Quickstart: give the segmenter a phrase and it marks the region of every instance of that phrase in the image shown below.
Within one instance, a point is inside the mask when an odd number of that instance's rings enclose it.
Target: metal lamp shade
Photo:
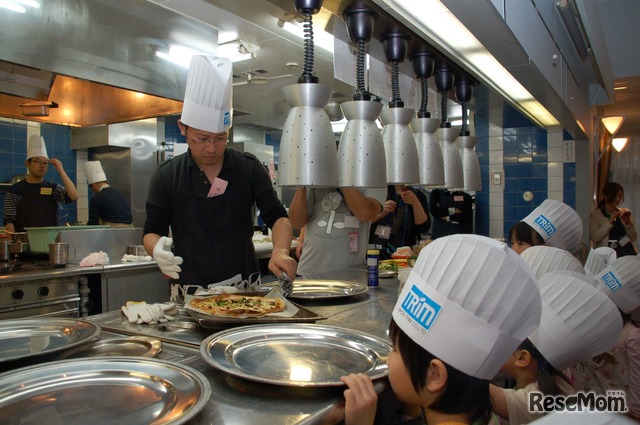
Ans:
[[[323,84],[311,83],[300,83],[287,86],[283,89],[286,100],[292,108],[285,123],[281,140],[278,179],[278,185],[284,187],[336,187],[338,183],[337,160],[337,151],[335,137],[333,133],[330,120],[324,108],[330,100],[332,93],[332,87]]]
[[[380,102],[368,101],[350,101],[342,103],[341,108],[348,121],[341,136],[338,152],[338,178],[340,187],[383,187],[387,186],[385,152],[381,134],[375,122],[384,106]]]
[[[445,182],[443,157],[442,150],[438,141],[434,134],[439,127],[440,120],[433,118],[414,118],[411,125],[413,131],[418,153],[418,157],[420,177],[420,185],[424,185],[428,187],[438,187],[443,186]]]
[[[458,134],[458,130],[453,128],[440,128],[437,133],[437,137],[441,141],[441,145],[443,150],[443,157],[445,177],[445,188],[450,189],[464,189],[464,182],[461,156],[455,141]]]
[[[382,136],[384,147],[386,160],[387,180],[387,184],[419,184],[420,178],[418,159],[418,153],[413,133],[409,125],[414,116],[414,110],[410,108],[384,108],[381,114],[381,118],[384,125],[382,132]]]
[[[473,191],[480,191],[482,188],[480,167],[478,158],[475,150],[475,146],[477,143],[478,138],[475,136],[459,136],[456,142],[462,148],[462,162],[463,172],[464,190]]]

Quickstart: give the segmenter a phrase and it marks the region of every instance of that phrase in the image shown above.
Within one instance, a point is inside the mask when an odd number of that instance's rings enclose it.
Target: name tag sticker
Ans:
[[[391,227],[390,226],[382,225],[378,225],[375,231],[375,235],[376,235],[384,239],[389,239],[391,231]]]
[[[454,198],[454,202],[462,202],[464,201],[464,197],[461,195],[455,195]]]
[[[225,191],[227,187],[228,183],[226,180],[222,179],[216,177],[214,180],[212,185],[208,194],[208,197],[215,197],[224,194]]]
[[[349,233],[349,252],[351,253],[358,252],[358,233],[356,232],[352,232],[354,233]]]
[[[48,195],[48,196],[52,195],[53,191],[53,189],[49,187],[42,187],[40,190],[40,194],[43,195]]]

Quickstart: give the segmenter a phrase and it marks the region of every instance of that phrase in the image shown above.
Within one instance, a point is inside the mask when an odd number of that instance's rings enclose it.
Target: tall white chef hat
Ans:
[[[47,150],[43,136],[31,135],[28,140],[27,145],[27,160],[36,157],[43,157],[48,158]]]
[[[625,256],[616,259],[599,274],[596,280],[597,287],[607,294],[617,306],[619,309],[628,314],[640,306],[640,259],[636,256]]]
[[[587,257],[584,267],[587,274],[592,276],[596,276],[606,267],[613,261],[618,257],[615,250],[609,247],[599,247],[595,249],[591,249]]]
[[[526,217],[522,220],[538,232],[548,245],[573,252],[578,248],[582,237],[583,229],[583,225],[581,220],[576,211],[562,202],[550,199],[546,199]]]
[[[542,299],[542,311],[540,325],[528,338],[554,368],[561,370],[610,350],[617,342],[623,327],[622,319],[616,306],[609,298],[595,287],[582,279],[560,273],[547,273],[539,279],[540,290]]]
[[[106,175],[103,170],[100,161],[88,161],[84,163],[84,167],[87,178],[88,185],[98,182],[106,181],[107,179]]]
[[[416,343],[451,366],[469,375],[482,379],[492,379],[516,348],[537,328],[540,319],[541,301],[536,279],[525,261],[505,244],[482,236],[466,234],[458,234],[437,239],[422,249],[401,293],[392,313],[394,321]]]
[[[189,70],[181,119],[184,124],[193,128],[213,133],[220,133],[228,130],[232,124],[232,65],[229,59],[197,55],[192,57]]]
[[[585,274],[584,268],[578,259],[568,252],[558,248],[542,245],[529,247],[520,254],[522,258],[526,261],[534,272],[538,279],[542,276],[547,273],[563,270]]]

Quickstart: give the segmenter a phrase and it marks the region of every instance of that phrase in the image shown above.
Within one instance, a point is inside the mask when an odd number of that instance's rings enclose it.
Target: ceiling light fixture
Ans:
[[[482,190],[480,164],[475,149],[479,137],[470,135],[468,119],[468,103],[472,96],[473,86],[472,78],[461,72],[455,79],[454,88],[454,92],[457,100],[461,103],[462,111],[462,124],[458,138],[456,139],[456,143],[460,148],[462,152],[462,161],[464,188],[465,191],[478,191]]]
[[[417,148],[420,177],[420,184],[429,187],[436,187],[444,185],[444,168],[442,151],[439,143],[434,134],[439,126],[439,120],[431,117],[431,113],[427,110],[429,91],[428,80],[433,74],[435,63],[435,55],[423,46],[419,44],[410,56],[416,76],[420,80],[421,90],[421,106],[411,124]]]
[[[204,52],[198,51],[187,47],[176,45],[169,45],[169,52],[156,51],[155,55],[160,58],[178,65],[184,68],[189,68],[192,56],[197,55],[204,55],[206,56],[210,54]]]
[[[42,117],[49,116],[49,110],[52,108],[58,108],[59,106],[56,102],[50,101],[36,101],[32,102],[28,102],[19,104],[22,109],[22,115],[27,116]]]
[[[612,140],[612,144],[615,149],[617,152],[621,152],[624,148],[628,142],[628,138],[624,137],[626,138],[615,138]]]
[[[333,54],[334,50],[334,39],[333,35],[324,31],[318,30],[314,30],[314,44],[319,47]],[[303,39],[305,38],[305,32],[304,28],[297,25],[291,22],[280,19],[278,21],[278,26],[291,34]]]
[[[235,40],[228,42],[218,44],[217,52],[217,56],[229,59],[232,63],[248,60],[256,57],[256,52],[261,49],[259,46],[242,40]]]
[[[445,6],[438,0],[383,0],[386,4],[421,31],[428,39],[433,40],[434,47],[450,52],[487,85],[507,99],[532,121],[542,127],[551,127],[560,125],[557,119],[536,100],[497,60]]]
[[[391,76],[392,96],[387,108],[382,109],[380,117],[384,125],[382,132],[386,161],[387,184],[419,184],[420,176],[418,160],[418,153],[413,133],[409,125],[413,119],[415,111],[411,108],[406,108],[400,96],[399,81],[399,65],[405,58],[410,38],[397,28],[391,27],[383,34],[381,39],[386,58],[391,67]]]
[[[443,58],[438,58],[435,68],[434,77],[437,89],[441,96],[441,120],[440,127],[437,133],[443,154],[443,158],[445,177],[445,182],[444,187],[451,190],[458,189],[462,189],[464,185],[461,156],[455,141],[458,131],[451,127],[451,123],[448,120],[448,93],[453,87],[455,76],[448,63]]]
[[[381,134],[375,123],[379,116],[383,106],[381,102],[373,100],[365,85],[366,43],[370,41],[372,35],[377,14],[365,6],[356,3],[344,11],[343,16],[347,25],[347,31],[351,40],[357,45],[356,66],[356,90],[352,101],[342,102],[341,109],[348,121],[341,136],[338,151],[338,178],[340,187],[384,187],[387,181],[386,170],[385,151]]]
[[[312,15],[318,12],[322,6],[322,0],[294,0],[295,10],[303,16],[305,30],[303,71],[295,84],[284,87],[283,91],[286,99],[291,108],[283,128],[280,150],[279,162],[278,185],[284,187],[334,187],[338,186],[337,169],[337,148],[329,117],[324,109],[331,98],[333,91],[329,85],[319,84],[319,79],[313,75],[314,47],[314,37]]]

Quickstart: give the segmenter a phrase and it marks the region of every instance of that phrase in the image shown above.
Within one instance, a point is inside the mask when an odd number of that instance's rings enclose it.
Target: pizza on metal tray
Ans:
[[[211,315],[229,317],[257,317],[272,313],[285,311],[285,302],[280,298],[266,298],[262,296],[250,296],[224,293],[224,294],[203,298],[193,298],[190,302],[191,306]]]

